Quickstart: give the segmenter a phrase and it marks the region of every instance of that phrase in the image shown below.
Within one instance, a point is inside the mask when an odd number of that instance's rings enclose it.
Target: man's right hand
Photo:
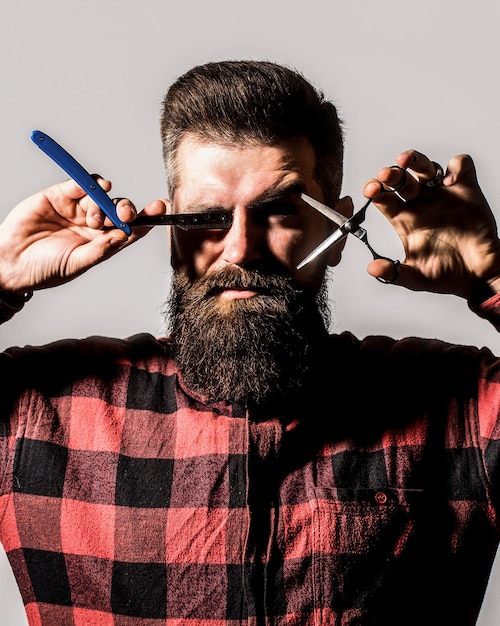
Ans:
[[[110,223],[99,208],[72,179],[54,185],[23,200],[10,212],[0,226],[0,290],[14,294],[20,294],[65,283],[82,274],[88,269],[109,258],[148,233],[151,227],[134,228],[130,237],[118,228],[109,229]],[[133,221],[137,215],[136,207],[128,199],[121,199],[117,204],[117,212],[120,219],[127,223]],[[155,200],[147,205],[141,213],[147,215],[165,214],[165,201]],[[109,181],[96,177],[98,183],[106,192],[112,188]]]

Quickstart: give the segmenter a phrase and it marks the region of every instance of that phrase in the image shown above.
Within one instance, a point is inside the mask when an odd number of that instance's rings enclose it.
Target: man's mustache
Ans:
[[[197,279],[193,285],[199,295],[210,297],[214,296],[226,289],[246,289],[260,292],[264,295],[272,295],[282,293],[284,289],[287,293],[291,291],[295,292],[300,291],[291,278],[283,273],[270,272],[264,272],[258,269],[255,270],[242,268],[227,267],[204,276]]]

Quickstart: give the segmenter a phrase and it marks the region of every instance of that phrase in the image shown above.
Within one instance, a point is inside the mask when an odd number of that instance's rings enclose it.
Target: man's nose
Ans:
[[[261,259],[266,240],[266,229],[264,225],[256,223],[256,221],[248,211],[235,209],[233,215],[233,219],[231,227],[227,232],[224,238],[224,244],[223,257],[226,262],[236,265],[243,266],[253,261]]]

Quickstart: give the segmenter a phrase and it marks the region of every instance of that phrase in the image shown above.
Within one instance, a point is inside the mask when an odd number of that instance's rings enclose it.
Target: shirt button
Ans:
[[[375,500],[377,504],[386,504],[388,499],[387,494],[381,491],[380,491],[375,494]]]

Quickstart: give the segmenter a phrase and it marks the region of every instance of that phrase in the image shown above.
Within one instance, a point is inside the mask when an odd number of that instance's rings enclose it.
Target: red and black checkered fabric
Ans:
[[[0,492],[0,535],[18,583],[31,626],[101,626],[346,625],[437,624],[472,625],[476,619],[498,545],[500,364],[487,349],[451,346],[434,340],[369,338],[359,341],[348,333],[331,337],[329,350],[341,373],[322,389],[326,402],[311,398],[288,417],[257,419],[245,407],[223,403],[209,404],[185,389],[163,341],[142,334],[127,340],[93,338],[58,342],[41,348],[13,349],[1,355]]]

